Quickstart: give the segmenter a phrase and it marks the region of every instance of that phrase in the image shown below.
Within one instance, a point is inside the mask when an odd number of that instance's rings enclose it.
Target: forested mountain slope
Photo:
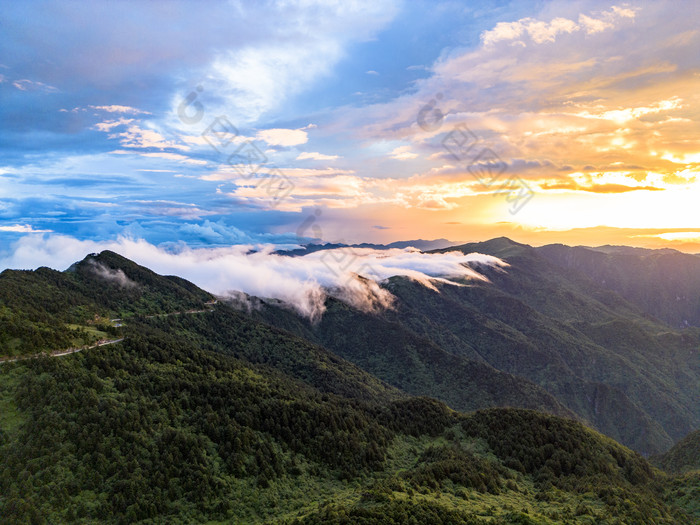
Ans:
[[[700,471],[700,429],[690,433],[673,446],[670,450],[663,454],[652,458],[653,463],[666,471],[674,473],[678,473],[694,471]]]
[[[273,327],[235,310],[181,279],[161,277],[110,252],[87,258],[67,272],[5,272],[0,279],[0,294],[10,317],[23,320],[24,335],[39,327],[58,338],[67,324],[121,318],[121,326],[109,326],[123,341],[59,357],[34,357],[0,364],[0,516],[9,523],[449,523],[454,524],[655,523],[693,523],[694,518],[677,506],[679,481],[655,469],[638,454],[575,421],[531,410],[498,408],[467,414],[456,412],[437,400],[412,396],[319,345],[315,334],[307,340],[286,330],[303,325],[286,311],[285,329]],[[431,360],[456,369],[444,382],[461,382],[477,403],[533,405],[555,412],[566,410],[534,383],[495,370],[484,360],[468,360],[387,319],[358,316],[340,302],[329,309],[332,332],[366,330],[364,342],[394,325],[383,341],[399,360],[401,347],[421,371],[408,378],[406,385],[437,384],[440,378],[427,370]],[[12,286],[28,292],[14,304]],[[471,373],[474,383],[467,382],[461,374]]]
[[[383,286],[395,296],[394,308],[375,314],[366,314],[331,299],[326,304],[328,310],[319,323],[312,324],[273,302],[266,302],[251,315],[315,341],[394,385],[414,393],[435,396],[458,409],[477,408],[460,397],[454,378],[467,376],[481,394],[487,391],[477,380],[496,369],[541,387],[530,391],[541,396],[542,388],[567,409],[605,433],[647,455],[664,451],[677,439],[700,426],[700,357],[700,332],[689,330],[680,332],[644,314],[638,307],[574,270],[560,267],[543,257],[533,248],[502,238],[486,242],[446,249],[495,255],[510,264],[507,268],[479,267],[491,282],[466,281],[463,287],[434,282],[437,291],[405,278],[392,278]],[[489,380],[504,397],[506,405],[512,397],[502,381]],[[536,408],[557,412],[541,402]],[[470,392],[465,398],[480,403]],[[460,365],[444,353],[458,357]]]

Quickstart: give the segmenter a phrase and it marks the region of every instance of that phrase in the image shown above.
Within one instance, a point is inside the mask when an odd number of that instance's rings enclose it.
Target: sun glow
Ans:
[[[544,227],[555,230],[604,226],[620,228],[681,228],[700,224],[700,217],[697,204],[700,200],[700,185],[694,184],[681,188],[669,188],[662,191],[636,190],[625,193],[604,194],[569,191],[555,194],[541,193],[537,194],[530,205],[523,208],[517,216],[518,223],[530,227]],[[502,208],[495,207],[491,209],[500,211],[500,220],[507,220]]]

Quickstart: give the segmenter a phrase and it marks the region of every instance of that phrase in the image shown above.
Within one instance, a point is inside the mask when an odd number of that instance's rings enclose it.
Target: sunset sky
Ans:
[[[47,264],[47,245],[76,244],[87,247],[128,239],[162,247],[218,247],[243,244],[291,246],[310,241],[381,243],[419,238],[476,241],[503,235],[529,244],[623,244],[700,251],[700,2],[500,1],[279,1],[263,2],[4,2],[0,11],[0,260],[10,261],[17,250],[35,254],[36,265]]]

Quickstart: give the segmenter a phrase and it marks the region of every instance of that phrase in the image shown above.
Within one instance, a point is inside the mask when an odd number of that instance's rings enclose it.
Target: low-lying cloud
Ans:
[[[311,320],[318,320],[325,310],[324,301],[330,295],[364,311],[376,311],[391,307],[393,296],[379,284],[392,276],[405,276],[437,291],[436,283],[463,285],[451,279],[487,280],[478,270],[479,265],[504,267],[508,265],[496,257],[474,253],[466,255],[460,252],[428,254],[412,248],[383,250],[348,248],[320,251],[297,257],[275,254],[275,245],[238,245],[222,248],[182,248],[172,252],[142,240],[120,238],[115,241],[84,241],[61,235],[26,235],[13,244],[10,254],[0,260],[0,268],[33,269],[43,265],[63,270],[89,253],[110,250],[164,275],[177,275],[216,295],[241,301],[241,292],[253,296],[280,300]],[[120,277],[113,272],[106,277],[113,279]]]
[[[122,269],[111,269],[102,264],[91,261],[91,268],[96,275],[104,280],[112,282],[122,288],[135,288],[139,285],[124,274]]]

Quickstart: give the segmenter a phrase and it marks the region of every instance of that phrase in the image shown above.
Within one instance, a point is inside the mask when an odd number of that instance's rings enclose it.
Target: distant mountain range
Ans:
[[[368,313],[329,296],[324,315],[315,324],[278,301],[251,297],[247,303],[214,296],[177,277],[163,277],[112,252],[90,255],[67,270],[5,271],[0,274],[0,355],[17,361],[0,363],[0,515],[11,522],[76,522],[395,523],[667,523],[693,523],[700,517],[697,433],[700,426],[700,331],[689,318],[682,326],[655,312],[664,310],[640,292],[646,284],[663,289],[654,276],[684,267],[683,279],[694,275],[693,256],[611,248],[533,247],[502,239],[438,249],[495,255],[509,264],[506,268],[478,265],[488,281],[431,282],[432,288],[405,277],[393,277],[381,284],[394,297],[393,308]],[[654,464],[678,475],[665,474],[623,445],[653,457]],[[622,260],[641,276],[637,281],[618,266]],[[672,300],[673,292],[660,294],[659,303]]]
[[[429,240],[417,239],[419,240],[399,241],[387,244],[376,244],[370,243],[348,244],[340,243],[306,244],[300,248],[289,250],[279,250],[275,252],[280,255],[297,256],[301,256],[318,251],[323,250],[342,248],[367,248],[379,250],[398,249],[402,249],[412,247],[423,251],[436,250],[460,244],[459,242],[455,242],[444,239]]]
[[[700,326],[700,256],[688,254],[669,249],[653,250],[615,246],[605,246],[596,248],[572,247],[561,245],[550,245],[535,249],[538,253],[560,266],[574,270],[586,276],[599,286],[614,291],[644,312],[674,327]]]

